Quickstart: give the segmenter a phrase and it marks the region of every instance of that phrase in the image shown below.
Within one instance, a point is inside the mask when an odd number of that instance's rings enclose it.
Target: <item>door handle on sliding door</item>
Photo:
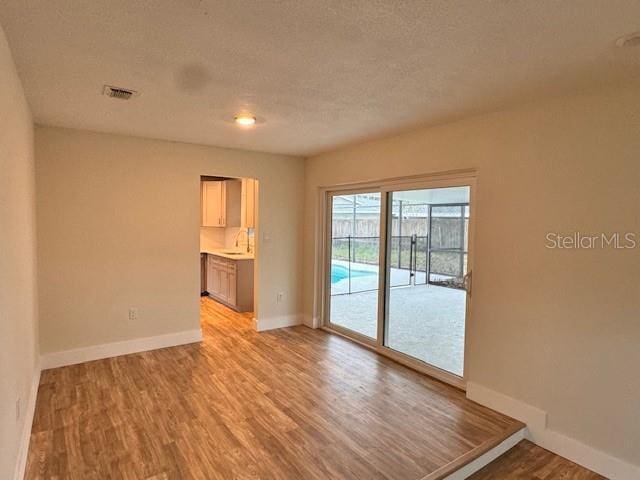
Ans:
[[[470,270],[464,275],[463,280],[463,287],[469,296],[473,295],[472,294],[472,271]]]

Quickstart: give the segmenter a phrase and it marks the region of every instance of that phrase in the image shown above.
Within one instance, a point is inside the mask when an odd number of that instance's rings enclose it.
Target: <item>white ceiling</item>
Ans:
[[[444,121],[566,91],[637,79],[640,72],[640,47],[623,49],[613,46],[617,37],[640,30],[640,1],[636,0],[324,0],[172,0],[1,0],[0,21],[8,38],[37,123],[271,152],[307,155],[419,125]],[[127,102],[102,96],[104,83],[139,90],[142,95]],[[229,121],[240,110],[254,112],[262,122],[251,129],[240,129]]]

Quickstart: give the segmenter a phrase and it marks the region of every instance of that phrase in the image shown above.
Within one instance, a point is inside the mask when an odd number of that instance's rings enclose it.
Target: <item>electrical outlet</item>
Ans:
[[[139,309],[131,307],[133,308],[129,308],[129,314],[128,312],[129,319],[130,321],[134,321],[138,319],[138,310]]]
[[[283,292],[279,292],[277,295],[277,303],[281,303],[284,297],[284,293]]]
[[[21,416],[22,404],[22,400],[19,396],[16,400],[15,406],[16,410],[15,412],[16,418],[15,417],[17,423],[20,420]]]

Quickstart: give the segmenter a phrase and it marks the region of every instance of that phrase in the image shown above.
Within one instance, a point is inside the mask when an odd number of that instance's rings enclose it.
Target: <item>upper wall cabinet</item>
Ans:
[[[241,204],[241,226],[244,228],[255,228],[256,218],[256,208],[255,208],[257,196],[257,184],[256,180],[249,178],[244,178],[242,181]]]
[[[240,180],[226,180],[224,181],[207,181],[201,182],[201,205],[202,215],[201,226],[218,227],[239,227],[241,224],[241,197],[242,185]]]
[[[201,183],[201,197],[202,217],[201,226],[207,226],[220,227],[224,226],[225,196],[225,186],[223,181],[207,181]]]

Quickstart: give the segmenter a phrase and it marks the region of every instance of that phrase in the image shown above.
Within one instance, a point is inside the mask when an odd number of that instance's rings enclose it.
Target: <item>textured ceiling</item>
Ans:
[[[466,1],[338,0],[249,1],[231,0],[1,0],[0,21],[8,38],[37,123],[271,152],[307,155],[422,124],[437,123],[553,94],[638,78],[640,71],[640,48],[615,48],[616,37],[640,30],[640,0],[470,0]],[[127,102],[102,96],[104,83],[139,90],[141,95]],[[255,113],[261,122],[252,129],[241,129],[229,122],[235,113],[245,110]]]

